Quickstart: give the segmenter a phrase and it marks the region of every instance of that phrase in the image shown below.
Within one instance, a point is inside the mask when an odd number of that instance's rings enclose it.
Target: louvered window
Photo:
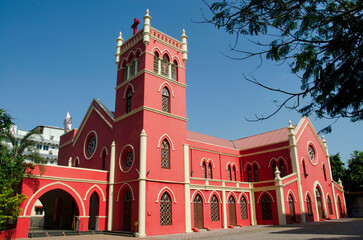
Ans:
[[[177,63],[175,62],[173,62],[171,66],[171,75],[173,80],[177,80]]]
[[[171,200],[169,194],[165,192],[162,196],[160,200],[160,225],[171,225],[172,221],[172,211]]]
[[[263,220],[272,220],[272,209],[270,196],[269,198],[268,195],[264,195],[261,202],[262,212],[262,216]]]
[[[169,90],[165,87],[164,86],[162,93],[162,110],[166,112],[170,112],[170,95]]]
[[[162,142],[161,151],[161,167],[164,168],[170,168],[170,149],[168,141],[165,138]]]
[[[228,180],[231,180],[231,168],[232,167],[228,166]]]
[[[203,173],[201,174],[203,174],[203,178],[206,178],[206,163],[204,162],[203,161],[202,168]]]
[[[132,60],[129,67],[130,67],[130,78],[134,76],[135,74],[136,68],[135,64],[136,65],[134,60]]]
[[[219,221],[219,206],[218,197],[217,199],[216,195],[212,195],[214,196],[212,197],[210,205],[211,209],[211,220],[214,221]]]
[[[247,204],[246,198],[243,195],[240,202],[241,218],[242,220],[247,219],[248,219]]]
[[[232,180],[235,181],[236,181],[236,169],[233,165],[232,172]]]
[[[212,165],[210,162],[208,165],[208,178],[211,179],[213,178],[212,171]]]
[[[153,68],[154,73],[158,73],[159,67],[159,56],[157,52],[155,52],[154,57],[154,70]]]

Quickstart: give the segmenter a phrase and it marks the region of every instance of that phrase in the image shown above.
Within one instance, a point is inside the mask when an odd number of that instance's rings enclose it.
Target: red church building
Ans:
[[[70,130],[61,137],[58,166],[47,166],[43,175],[36,171],[34,177],[24,179],[22,191],[29,197],[22,204],[22,212],[17,222],[17,237],[25,237],[34,229],[31,213],[37,199],[42,202],[45,214],[41,228],[46,229],[68,229],[80,231],[119,231],[132,232],[141,237],[151,235],[178,233],[255,225],[281,225],[345,217],[346,211],[342,182],[333,182],[326,140],[320,138],[309,119],[305,116],[295,125],[289,123],[287,127],[256,135],[235,140],[227,140],[187,130],[185,66],[188,58],[187,39],[184,29],[179,41],[152,27],[150,14],[147,10],[142,28],[125,42],[121,33],[117,39],[116,55],[117,75],[115,101],[115,108],[112,112],[97,99],[92,101],[78,129]]]

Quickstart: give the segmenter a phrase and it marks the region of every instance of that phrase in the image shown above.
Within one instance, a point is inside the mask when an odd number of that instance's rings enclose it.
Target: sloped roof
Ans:
[[[269,145],[280,142],[287,141],[288,141],[288,135],[289,131],[287,127],[283,128],[264,133],[235,140],[233,142],[237,149],[244,150],[253,148],[261,146]]]
[[[231,148],[235,149],[235,147],[233,145],[232,141],[212,136],[211,136],[204,134],[191,131],[187,131],[187,139],[190,140],[194,141],[201,142],[214,145]]]
[[[288,135],[289,131],[287,127],[283,128],[247,137],[235,140],[228,140],[220,138],[199,133],[191,131],[187,131],[187,136],[188,140],[196,141],[219,146],[242,150],[250,149],[262,146],[269,145],[281,142],[288,141]]]

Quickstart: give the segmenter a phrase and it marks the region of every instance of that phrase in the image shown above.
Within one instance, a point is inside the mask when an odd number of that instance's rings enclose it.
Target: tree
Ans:
[[[337,154],[330,156],[330,162],[333,179],[337,182],[340,178],[345,184],[346,168],[344,167],[344,163],[341,161],[340,157],[340,153],[337,153]]]
[[[359,151],[355,150],[351,155],[351,157],[348,161],[348,166],[346,178],[346,185],[345,189],[348,191],[363,191],[363,151]]]
[[[276,111],[266,117],[260,117],[256,116],[256,120],[263,120],[274,115],[283,107],[294,109],[304,115],[316,114],[317,118],[348,118],[353,122],[363,120],[363,109],[362,105],[363,97],[363,65],[362,61],[363,51],[363,5],[362,0],[273,0],[243,0],[225,1],[215,2],[210,5],[204,1],[208,7],[212,16],[203,15],[206,22],[214,24],[218,28],[223,28],[226,32],[236,35],[236,44],[240,35],[247,35],[256,36],[262,34],[273,40],[268,43],[254,42],[263,50],[255,52],[236,48],[237,44],[231,47],[231,50],[241,55],[238,59],[246,59],[257,56],[281,63],[288,63],[293,74],[297,75],[301,80],[301,92],[291,92],[264,85],[254,78],[247,80],[264,88],[283,94],[285,98],[283,102],[277,106]],[[301,99],[310,96],[309,104],[302,104]],[[328,126],[324,131],[329,133],[332,126]]]

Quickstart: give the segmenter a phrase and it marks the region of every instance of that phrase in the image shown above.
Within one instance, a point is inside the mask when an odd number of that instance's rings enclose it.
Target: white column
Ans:
[[[223,180],[222,185],[222,202],[223,218],[223,227],[224,229],[228,228],[227,221],[227,214],[226,203],[227,205],[226,198],[225,183]]]
[[[160,58],[158,58],[158,74],[161,75],[162,59]]]
[[[171,75],[172,67],[171,69],[172,64],[170,61],[168,64],[168,78],[171,79]]]
[[[253,225],[257,225],[256,208],[255,196],[253,187],[250,187],[251,191],[250,192],[250,204],[251,220],[251,224]],[[252,185],[251,182],[250,185]]]
[[[288,125],[289,132],[288,136],[289,138],[290,158],[291,158],[293,173],[294,171],[297,175],[297,184],[299,201],[301,214],[301,222],[304,223],[306,222],[305,215],[305,210],[304,199],[302,191],[301,180],[299,162],[297,152],[297,147],[296,143],[295,134],[293,131],[294,127],[291,125],[291,121],[289,121],[289,127]]]
[[[139,237],[144,237],[146,236],[145,232],[146,204],[146,169],[147,147],[147,136],[145,130],[142,130],[142,131],[140,135],[140,159],[139,180],[139,217],[138,215],[139,221]]]
[[[109,190],[108,209],[108,221],[107,230],[110,231],[112,230],[113,212],[113,206],[114,188],[114,184],[115,166],[115,141],[113,141],[111,145],[110,167],[109,178]]]
[[[70,157],[68,161],[68,167],[72,167],[72,157]]]
[[[190,183],[189,170],[190,172],[189,165],[189,146],[188,144],[184,144],[184,175],[185,181],[184,179],[185,185],[184,184],[185,192],[185,230],[188,234],[188,232],[192,232],[191,227],[191,219],[190,192]]]
[[[276,193],[277,208],[278,212],[279,225],[284,225],[286,224],[286,220],[285,215],[286,217],[285,210],[285,202],[283,194],[283,188],[282,181],[280,176],[280,172],[276,166],[275,177],[275,179]]]

